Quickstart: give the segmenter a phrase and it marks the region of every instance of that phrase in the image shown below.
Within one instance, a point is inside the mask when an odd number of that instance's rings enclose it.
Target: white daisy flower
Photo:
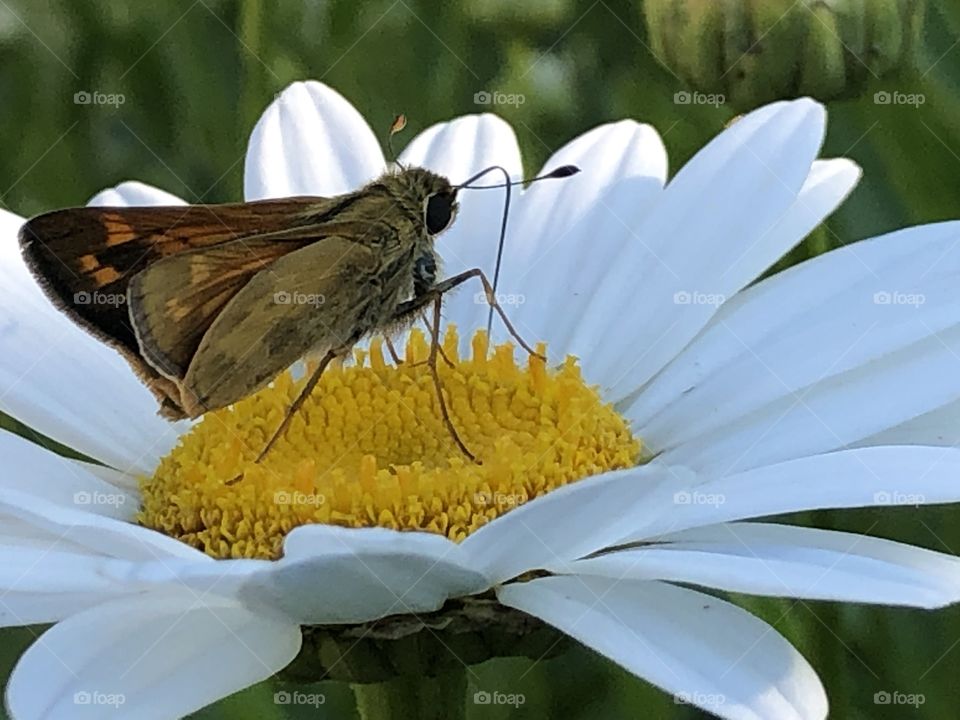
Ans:
[[[113,717],[114,707],[84,697],[121,698],[126,717],[173,719],[281,671],[302,652],[303,628],[426,626],[480,602],[502,608],[502,617],[537,618],[681,699],[726,718],[824,718],[828,701],[815,671],[781,635],[745,610],[689,586],[760,595],[935,608],[960,600],[960,562],[953,556],[861,535],[744,520],[811,509],[958,501],[960,385],[959,223],[918,227],[857,243],[753,284],[762,273],[824,219],[854,187],[860,171],[850,160],[818,160],[826,112],[810,99],[768,105],[746,116],[711,142],[667,184],[665,147],[654,129],[628,120],[594,128],[556,152],[543,170],[574,163],[582,173],[516,193],[500,291],[516,300],[507,310],[523,336],[545,342],[551,362],[516,363],[506,347],[487,355],[483,336],[445,342],[455,368],[441,367],[456,424],[486,463],[466,464],[443,429],[424,367],[386,364],[376,342],[363,363],[332,370],[262,469],[248,465],[293,392],[290,378],[200,422],[171,425],[157,417],[154,399],[115,352],[88,336],[52,307],[24,266],[14,239],[21,219],[4,213],[0,266],[0,409],[105,466],[64,459],[9,433],[2,433],[0,615],[5,625],[54,624],[20,659],[7,688],[7,706],[17,719]],[[270,106],[252,134],[244,179],[247,198],[345,193],[376,177],[386,166],[375,136],[358,112],[336,92],[318,83],[297,83]],[[521,178],[521,158],[510,126],[493,115],[479,115],[440,124],[415,137],[399,159],[460,181],[495,162]],[[439,243],[448,274],[473,266],[492,267],[502,195],[464,191],[460,218]],[[446,299],[445,316],[464,332],[485,326],[487,307],[465,288]],[[141,184],[126,183],[93,199],[101,205],[181,202]],[[426,342],[416,334],[407,341],[408,358],[422,358]],[[244,481],[225,485],[244,466]]]

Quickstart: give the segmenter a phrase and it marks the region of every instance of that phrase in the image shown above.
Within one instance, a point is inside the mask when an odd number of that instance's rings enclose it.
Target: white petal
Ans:
[[[4,471],[0,478],[0,488],[15,490],[42,498],[59,505],[129,521],[133,521],[139,506],[139,495],[135,491],[110,484],[90,471],[91,466],[58,455],[14,434],[0,430],[0,454],[4,459]]]
[[[94,463],[77,461],[78,465],[85,469],[88,472],[112,486],[124,490],[137,497],[139,503],[140,491],[139,480],[137,476],[120,472],[112,468]]]
[[[154,594],[111,602],[79,614],[57,624],[23,655],[9,681],[6,700],[13,716],[21,720],[62,718],[72,720],[124,717],[164,720],[180,717],[264,679],[286,666],[299,652],[302,632],[295,624],[256,615],[236,603],[213,599],[202,602],[189,592]]]
[[[447,599],[486,591],[490,586],[488,580],[470,566],[467,554],[453,542],[435,534],[393,531],[379,528],[351,529],[320,525],[309,525],[296,528],[286,536],[283,558],[250,578],[241,593],[246,603],[273,607],[304,624],[360,623],[392,614],[429,612],[440,608]],[[217,572],[218,568],[211,567],[197,572]]]
[[[102,191],[90,199],[87,204],[91,206],[141,206],[186,205],[185,201],[175,195],[155,187],[136,181],[128,181]]]
[[[865,447],[883,445],[922,445],[952,447],[960,446],[960,400],[955,400],[943,406],[880,432],[856,443],[855,447]]]
[[[446,177],[453,183],[461,183],[478,172],[493,165],[501,165],[514,181],[522,177],[521,157],[514,132],[508,123],[491,113],[465,116],[429,127],[412,140],[398,158],[402,165],[425,167]],[[437,238],[436,249],[443,261],[443,276],[452,276],[464,270],[480,267],[485,270],[492,281],[504,202],[503,190],[465,190],[458,193],[460,210],[451,228]],[[449,294],[444,304],[444,315],[447,320],[458,325],[465,336],[480,325],[487,309],[485,302],[477,299],[478,293],[482,295],[482,286],[475,279],[456,292]],[[502,173],[492,172],[478,183],[489,185],[505,182]],[[514,196],[519,195],[518,188],[513,188]]]
[[[5,291],[0,298],[0,343],[5,350],[0,355],[0,410],[72,449],[120,469],[148,474],[176,441],[178,430],[186,425],[172,425],[156,415],[157,403],[119,354],[78,327],[49,302],[24,264],[16,238],[21,220],[6,213],[0,219],[0,285]]]
[[[322,83],[312,81],[293,83],[281,93],[262,115],[252,133],[245,163],[244,194],[247,201],[300,195],[334,196],[356,190],[382,173],[385,165],[381,150],[375,135],[361,114],[341,95]]]
[[[796,200],[772,228],[758,240],[757,245],[746,249],[743,253],[768,252],[765,247],[772,243],[776,246],[769,253],[782,252],[805,237],[841,204],[852,190],[861,177],[861,170],[854,162],[844,159],[814,161],[811,171]],[[639,391],[641,401],[655,398],[658,377],[651,383],[654,391],[648,386]],[[622,351],[624,369],[633,362],[634,352],[625,345]],[[725,304],[706,328],[716,323],[716,318],[722,317],[727,306]],[[631,390],[630,381],[620,383],[624,392]],[[679,358],[688,359],[693,355],[684,349]],[[616,374],[623,371],[619,367],[610,371]],[[665,372],[669,371],[672,365],[668,365]],[[728,305],[736,303],[735,298]]]
[[[564,165],[576,165],[582,172],[572,177],[533,183],[519,199],[506,250],[500,291],[508,298],[522,299],[516,307],[508,308],[512,320],[533,340],[548,340],[551,353],[560,358],[572,351],[567,342],[581,318],[579,311],[607,272],[610,258],[642,249],[634,232],[658,198],[666,181],[667,157],[662,140],[654,128],[627,120],[598,126],[570,142],[548,160],[539,174],[544,174]]]
[[[960,450],[934,447],[889,446],[846,450],[792,460],[723,477],[693,483],[662,488],[663,495],[650,501],[657,509],[657,513],[637,514],[633,531],[620,542],[660,539],[663,535],[693,528],[739,520],[816,509],[950,503],[960,501]]]
[[[62,544],[70,548],[80,547],[93,554],[131,560],[147,560],[169,558],[181,558],[204,562],[213,560],[196,549],[162,534],[134,524],[90,512],[54,504],[46,500],[11,489],[0,489],[0,526],[7,535],[22,540],[58,547]],[[84,507],[81,502],[74,507]]]
[[[770,626],[734,605],[702,593],[657,582],[622,581],[585,577],[551,577],[504,586],[497,591],[500,601],[546,621],[640,677],[673,694],[677,702],[686,702],[730,720],[819,720],[827,716],[827,698],[818,677],[803,657]]]
[[[534,569],[541,568],[556,562],[575,559],[609,546],[635,528],[654,505],[649,499],[663,496],[676,485],[689,481],[689,474],[681,468],[666,468],[656,463],[636,468],[608,473],[572,483],[513,509],[469,535],[459,546],[471,556],[471,563],[494,582],[502,582]]]
[[[130,563],[91,554],[83,548],[65,540],[46,542],[11,542],[6,539],[0,543],[0,627],[6,627],[55,622],[84,610],[115,598],[140,592],[144,587],[116,577],[129,568]]]
[[[808,176],[824,135],[825,114],[822,106],[806,99],[769,105],[746,116],[707,145],[670,182],[646,221],[635,231],[642,242],[631,243],[623,254],[608,258],[609,271],[589,299],[570,348],[583,359],[586,377],[601,378],[610,398],[617,401],[645,383],[690,342],[715,313],[719,304],[755,278],[802,237],[774,236],[772,231],[791,208]],[[624,352],[631,353],[625,368]]]
[[[5,234],[11,229],[15,235],[23,221],[24,220],[17,215],[1,208],[0,209],[0,228]]]
[[[355,529],[318,525],[296,527],[286,538],[283,557],[276,561],[252,560],[222,560],[206,562],[166,558],[111,568],[114,576],[128,586],[147,587],[156,590],[187,588],[202,598],[216,595],[238,601],[253,610],[291,619],[301,624],[336,624],[365,622],[394,614],[430,612],[439,608],[448,599],[483,592],[491,587],[487,579],[469,567],[469,559],[456,544],[436,534],[394,531],[380,528]]]
[[[701,585],[730,592],[824,600],[911,606],[931,609],[960,601],[960,558],[882,539],[860,535],[784,525],[753,523],[732,523],[685,531],[661,538],[657,544],[615,552],[547,569],[558,573],[597,575],[615,579],[660,580]]]
[[[770,232],[760,239],[762,243],[772,243],[775,238],[794,238],[798,241],[804,238],[817,227],[848,197],[862,177],[862,169],[854,162],[845,158],[816,160],[795,201]],[[776,243],[776,251],[782,252],[783,240]]]
[[[515,134],[508,123],[496,115],[486,113],[463,116],[447,122],[437,123],[418,134],[401,153],[398,159],[401,165],[427,168],[450,179],[453,184],[462,183],[472,175],[493,165],[499,165],[505,168],[512,179],[519,179],[522,172],[521,158]],[[484,185],[503,183],[503,175],[494,172],[477,184]],[[464,191],[461,201],[468,194]]]
[[[960,398],[960,306],[955,289],[960,276],[960,222],[909,229],[832,252],[757,285],[722,310],[711,325],[649,389],[628,412],[642,436],[655,447],[668,451],[663,459],[699,468],[718,467],[726,472],[847,446]],[[876,403],[877,388],[883,388],[883,403]]]

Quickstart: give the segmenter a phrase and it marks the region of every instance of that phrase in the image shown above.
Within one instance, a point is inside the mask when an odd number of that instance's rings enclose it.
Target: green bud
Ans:
[[[871,80],[913,67],[924,16],[925,0],[643,0],[651,47],[657,58],[685,84],[710,97],[722,97],[735,108],[748,108],[780,98],[811,94],[822,100],[856,96],[865,90]]]

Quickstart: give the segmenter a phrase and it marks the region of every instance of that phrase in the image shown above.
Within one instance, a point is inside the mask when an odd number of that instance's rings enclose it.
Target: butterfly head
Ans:
[[[409,167],[401,170],[387,180],[398,200],[414,214],[422,219],[427,234],[432,237],[440,234],[452,224],[458,211],[457,188],[453,187],[448,179],[427,169],[415,167]]]

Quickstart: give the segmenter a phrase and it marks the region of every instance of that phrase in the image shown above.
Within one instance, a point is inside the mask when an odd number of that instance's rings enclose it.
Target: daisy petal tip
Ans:
[[[173,194],[153,186],[137,181],[124,181],[113,187],[105,189],[95,195],[87,202],[87,206],[106,207],[150,206],[173,205],[186,205],[185,201]]]
[[[268,106],[268,110],[278,108],[286,101],[298,98],[303,99],[312,98],[314,102],[324,100],[349,103],[341,94],[325,83],[315,80],[297,80],[289,84],[276,94],[273,102]]]
[[[814,135],[819,136],[821,144],[826,133],[827,117],[827,111],[824,105],[813,99],[808,97],[804,97],[794,101],[789,104],[789,111],[796,114],[799,124],[807,126]]]
[[[830,158],[828,159],[818,160],[814,162],[808,182],[832,181],[840,188],[845,188],[844,198],[856,188],[863,176],[863,169],[859,164],[848,158]]]
[[[401,164],[427,168],[458,182],[495,164],[505,168],[511,177],[518,179],[522,174],[522,163],[516,135],[512,127],[504,118],[489,112],[460,116],[448,121],[440,122],[428,127],[413,137],[400,154],[398,160]],[[468,202],[476,203],[476,197]]]
[[[500,126],[513,132],[512,126],[506,119],[496,113],[487,111],[485,112],[465,115],[450,122],[460,120],[471,119],[479,123],[488,123]]]
[[[365,184],[383,171],[385,163],[377,137],[359,111],[342,95],[332,88],[318,81],[296,81],[278,93],[256,123],[250,138],[244,172],[244,192],[246,201],[295,195],[338,195]]]

